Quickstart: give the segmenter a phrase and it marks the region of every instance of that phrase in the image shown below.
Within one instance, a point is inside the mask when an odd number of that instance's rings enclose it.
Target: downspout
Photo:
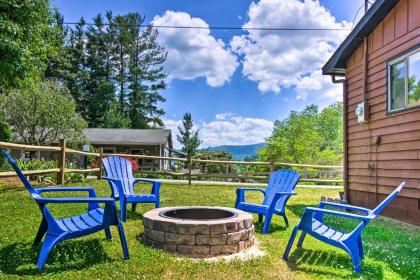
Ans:
[[[365,106],[365,120],[367,121],[369,118],[369,108],[367,100],[367,90],[368,92],[367,85],[367,81],[368,61],[368,37],[366,36],[364,37],[363,46],[363,81],[362,98],[362,102],[364,102]]]
[[[348,183],[348,165],[347,134],[348,136],[347,129],[347,125],[348,121],[347,118],[348,114],[347,101],[347,81],[345,78],[341,79],[336,79],[336,75],[334,73],[332,76],[331,74],[332,82],[335,84],[341,83],[343,88],[343,158],[343,175],[344,191],[344,195],[343,200],[348,201],[349,196]]]

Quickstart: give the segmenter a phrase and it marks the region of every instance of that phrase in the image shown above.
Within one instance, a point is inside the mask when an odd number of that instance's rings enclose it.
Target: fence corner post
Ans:
[[[101,180],[102,179],[103,167],[102,161],[103,157],[103,149],[101,146],[99,149],[99,170],[97,174],[97,180]]]
[[[59,157],[58,158],[58,167],[60,170],[57,177],[57,184],[64,184],[65,182],[65,174],[66,156],[66,139],[60,139],[59,142],[60,148],[61,148]]]

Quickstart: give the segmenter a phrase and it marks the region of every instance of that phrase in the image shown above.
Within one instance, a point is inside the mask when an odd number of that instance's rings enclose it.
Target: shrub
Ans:
[[[22,159],[17,159],[16,162],[19,167],[22,171],[35,170],[39,170],[52,169],[57,168],[57,162],[54,160],[30,160],[30,161]],[[48,174],[32,175],[28,177],[32,180],[36,180],[41,183],[54,184],[57,180],[57,173],[46,173]],[[65,173],[65,183],[70,183],[79,182],[83,181],[84,177],[83,174],[77,173]],[[76,169],[78,165],[74,162],[69,162],[71,163],[67,163],[67,168]],[[6,165],[3,169],[5,171],[11,171],[13,170],[10,165]]]

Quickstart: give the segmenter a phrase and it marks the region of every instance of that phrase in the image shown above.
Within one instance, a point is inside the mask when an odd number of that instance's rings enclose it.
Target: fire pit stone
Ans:
[[[171,207],[154,209],[145,213],[143,219],[144,227],[144,231],[142,239],[145,244],[179,254],[197,258],[204,257],[210,257],[237,253],[248,248],[254,244],[254,227],[251,214],[236,209],[221,207]]]

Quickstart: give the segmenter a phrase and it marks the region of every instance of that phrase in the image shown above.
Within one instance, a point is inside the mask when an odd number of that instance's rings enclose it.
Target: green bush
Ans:
[[[57,162],[54,160],[30,160],[30,161],[22,159],[17,159],[16,162],[19,167],[22,171],[35,170],[39,170],[52,169],[57,168]],[[33,175],[29,176],[31,180],[36,180],[41,183],[54,184],[57,180],[57,173],[46,173],[48,174]],[[65,183],[70,183],[79,182],[83,181],[84,177],[83,174],[77,173],[65,173]],[[74,162],[69,162],[71,163],[67,163],[67,168],[76,169],[78,165]],[[13,171],[12,167],[9,165],[5,165],[2,171]]]

